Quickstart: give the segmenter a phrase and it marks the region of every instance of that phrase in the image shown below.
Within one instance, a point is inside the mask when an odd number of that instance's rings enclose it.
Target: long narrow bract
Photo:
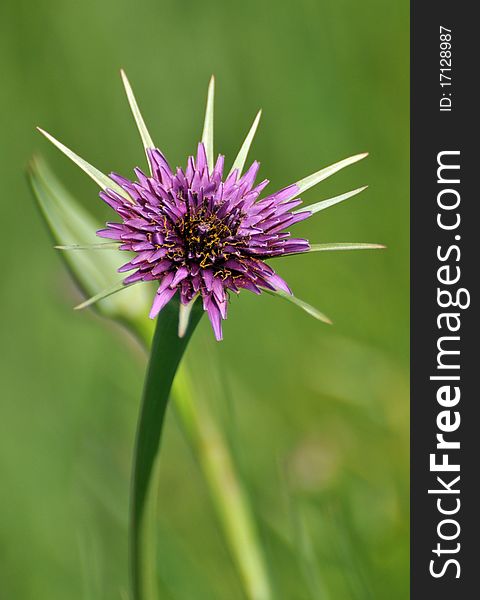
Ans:
[[[68,251],[73,250],[119,250],[119,244],[114,242],[112,243],[83,244],[59,245],[54,246],[56,249]]]
[[[202,142],[204,146],[207,160],[208,167],[211,173],[214,167],[214,103],[215,81],[213,74],[210,80],[208,89],[206,110],[202,138]]]
[[[331,325],[332,321],[323,313],[308,303],[293,295],[287,293],[281,290],[275,291],[266,291],[271,295],[279,297],[292,303],[303,310],[308,314],[318,320]]]
[[[336,173],[344,168],[353,164],[367,157],[369,153],[362,153],[339,161],[312,174],[296,182],[293,187],[297,188],[285,199],[288,200],[300,195],[304,192]]]
[[[39,127],[36,129],[41,133],[53,144],[84,171],[102,190],[111,189],[127,200],[131,202],[130,198],[121,187],[108,177],[63,144],[47,132]]]
[[[365,190],[369,186],[363,186],[352,191],[315,203],[299,210],[295,211],[295,213],[300,212],[303,210],[307,210],[313,214],[319,212],[359,194]]]
[[[383,249],[387,247],[380,244],[369,243],[347,242],[342,243],[335,243],[315,244],[311,244],[308,252],[332,251],[355,250],[360,250]]]
[[[127,286],[128,288],[135,283],[125,285],[122,281],[117,283],[112,286],[101,291],[92,297],[86,300],[74,307],[75,310],[80,310],[86,308],[91,305],[118,292],[124,290]]]
[[[242,174],[248,154],[256,132],[261,118],[262,110],[259,110],[249,131],[243,143],[237,156],[234,161],[229,174],[230,176],[236,169],[239,176]]]
[[[146,126],[128,79],[123,69],[121,71],[121,76],[131,110],[141,137],[147,159],[152,170],[152,167],[148,150],[154,148],[155,146]]]

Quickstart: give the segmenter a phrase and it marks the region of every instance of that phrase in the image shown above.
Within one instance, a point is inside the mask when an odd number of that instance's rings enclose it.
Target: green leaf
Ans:
[[[149,159],[147,151],[148,148],[155,148],[154,143],[148,131],[140,111],[128,79],[123,69],[121,71],[121,76],[131,110],[141,137],[147,158],[148,163]]]
[[[236,168],[238,171],[238,176],[240,177],[242,173],[247,157],[259,123],[261,116],[262,112],[263,111],[259,110],[251,127],[231,168],[230,175]]]
[[[39,127],[36,129],[41,133],[53,144],[59,149],[88,175],[92,180],[96,182],[102,190],[109,188],[115,191],[124,198],[132,202],[132,200],[123,189],[112,180],[68,148],[48,133]]]
[[[184,337],[177,336],[179,303],[178,299],[174,299],[165,306],[158,316],[143,393],[142,405],[137,430],[133,464],[131,502],[130,556],[132,579],[132,600],[152,600],[156,598],[156,580],[155,525],[156,493],[158,481],[157,457],[159,449],[165,413],[173,380],[188,342],[203,313],[200,303],[195,304],[191,315],[190,322]]]
[[[214,165],[214,96],[215,80],[213,74],[209,83],[206,109],[203,132],[202,135],[202,141],[204,145],[207,158],[207,161],[210,172],[212,172]]]
[[[369,186],[364,186],[354,190],[316,203],[299,209],[293,212],[296,213],[308,211],[314,214],[350,198],[364,191]]]
[[[28,171],[28,179],[42,216],[54,241],[55,245],[64,247],[79,246],[98,246],[98,238],[95,233],[99,225],[78,201],[74,199],[53,174],[44,161],[36,158],[31,161]],[[128,260],[129,253],[113,250],[108,252],[61,252],[60,255],[85,296],[92,296],[100,290],[117,282],[118,276],[117,269]],[[123,294],[103,299],[96,308],[103,314],[124,320],[147,321],[144,317],[148,312],[151,299],[150,288],[147,284],[127,289]]]
[[[312,244],[307,252],[333,251],[352,250],[382,249],[386,248],[386,246],[380,244],[364,243],[353,243],[347,242],[345,243],[334,243],[316,244]]]
[[[281,290],[274,291],[268,290],[263,290],[271,295],[279,297],[292,303],[300,308],[316,319],[328,324],[332,324],[332,321],[325,315],[313,306],[302,300]]]
[[[286,200],[293,198],[300,195],[305,191],[316,185],[342,169],[355,163],[363,159],[368,156],[368,153],[362,153],[342,160],[318,171],[315,173],[300,180],[296,184],[298,190],[289,196]]]

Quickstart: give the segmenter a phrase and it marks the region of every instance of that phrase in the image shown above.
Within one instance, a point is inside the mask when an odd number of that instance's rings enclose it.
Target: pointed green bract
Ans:
[[[298,196],[304,192],[342,169],[355,163],[363,159],[368,156],[368,153],[362,153],[342,160],[318,171],[315,173],[296,182],[297,190],[287,198],[287,200]]]
[[[107,176],[105,175],[67,147],[41,128],[37,127],[38,131],[42,134],[61,151],[86,173],[92,180],[96,182],[99,187],[104,190],[110,188],[129,201],[133,202],[123,189]]]
[[[189,303],[185,305],[180,302],[179,309],[179,314],[178,333],[179,337],[184,337],[185,334],[188,328],[189,321],[192,309],[194,304],[198,297],[198,293]]]
[[[80,304],[74,307],[76,311],[86,308],[91,305],[118,292],[122,291],[128,287],[135,284],[124,284],[122,281],[110,287],[103,290],[92,297],[86,300]]]
[[[311,305],[295,296],[289,294],[281,290],[272,291],[270,290],[263,290],[272,295],[277,296],[290,302],[294,304],[306,312],[311,316],[323,322],[328,324],[332,324],[332,321],[325,315],[317,309]]]
[[[294,211],[296,213],[308,211],[314,214],[350,198],[360,193],[365,190],[369,186],[363,186],[352,191],[330,198],[302,208]]]
[[[331,251],[352,250],[384,249],[386,247],[384,245],[371,243],[355,243],[345,242],[343,243],[335,243],[315,244],[311,244],[310,248],[307,252]]]
[[[230,175],[236,168],[238,171],[238,177],[240,177],[242,173],[246,160],[260,120],[262,112],[263,111],[259,110],[251,127],[231,168]]]
[[[55,248],[56,249],[67,251],[72,250],[119,250],[119,243],[115,242],[107,243],[89,244],[82,244],[60,245],[56,245]]]
[[[122,68],[121,75],[129,104],[142,140],[148,162],[150,162],[147,150],[149,148],[151,149],[155,147],[154,143],[148,131],[140,111],[128,79]]]
[[[208,89],[206,110],[202,138],[207,158],[207,161],[210,172],[212,172],[214,165],[214,96],[215,80],[213,74],[210,80]]]

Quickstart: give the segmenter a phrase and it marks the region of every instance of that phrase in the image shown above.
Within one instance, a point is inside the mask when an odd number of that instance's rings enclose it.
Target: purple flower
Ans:
[[[148,149],[148,155],[152,175],[147,177],[139,168],[134,169],[138,180],[132,182],[113,172],[110,176],[128,195],[128,199],[111,189],[100,192],[100,197],[117,212],[122,221],[107,223],[107,228],[97,232],[98,236],[120,242],[119,250],[134,251],[135,256],[119,269],[120,272],[134,271],[123,282],[128,285],[140,281],[158,281],[159,285],[150,314],[151,319],[178,293],[181,304],[188,305],[200,295],[218,341],[222,339],[222,320],[227,318],[228,292],[239,293],[241,289],[247,289],[259,295],[263,289],[291,293],[287,284],[265,261],[270,258],[307,251],[309,247],[307,240],[292,237],[286,229],[311,215],[308,211],[291,213],[302,201],[289,199],[299,191],[295,184],[259,200],[259,196],[268,183],[268,179],[254,185],[260,163],[255,162],[240,179],[236,169],[227,177],[223,179],[224,157],[220,155],[212,171],[208,167],[204,144],[199,143],[196,159],[190,155],[185,171],[179,168],[173,171],[162,153],[157,149]]]
[[[363,159],[367,154],[355,155],[320,170],[273,194],[259,198],[269,180],[255,184],[260,163],[255,161],[243,175],[243,167],[260,119],[261,110],[257,115],[229,174],[224,178],[224,157],[220,154],[215,164],[213,157],[213,109],[214,79],[210,82],[202,141],[198,146],[196,158],[189,156],[185,170],[172,170],[162,152],[156,148],[145,125],[126,75],[122,70],[122,78],[130,105],[143,142],[150,169],[149,176],[138,168],[134,169],[137,180],[133,181],[114,173],[106,176],[45,131],[39,129],[46,137],[83,170],[102,188],[99,196],[120,216],[120,221],[108,222],[106,228],[96,232],[101,237],[110,239],[113,243],[86,246],[81,244],[60,247],[64,249],[117,249],[135,253],[133,257],[118,270],[122,273],[132,271],[120,284],[97,294],[76,308],[83,308],[140,281],[158,281],[158,287],[150,313],[150,318],[155,318],[165,305],[177,294],[180,302],[179,335],[184,335],[193,303],[200,295],[218,341],[222,339],[222,320],[226,319],[229,294],[245,288],[257,294],[267,291],[288,299],[317,319],[330,323],[328,318],[309,304],[293,296],[287,284],[266,261],[271,258],[314,251],[366,249],[383,247],[376,244],[354,243],[327,243],[310,245],[306,239],[291,237],[288,228],[312,215],[362,192],[364,187],[309,205],[306,210],[293,210],[302,203],[297,196],[345,167]]]

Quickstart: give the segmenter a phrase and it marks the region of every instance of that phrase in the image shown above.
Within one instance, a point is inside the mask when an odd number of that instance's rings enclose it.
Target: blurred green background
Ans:
[[[0,148],[4,264],[0,300],[2,339],[0,425],[0,600],[121,600],[127,587],[127,519],[129,471],[145,358],[135,342],[91,312],[72,312],[78,296],[39,218],[23,173],[32,152],[44,155],[67,186],[102,222],[110,216],[91,181],[33,130],[38,123],[103,171],[129,172],[144,162],[142,147],[121,86],[119,67],[126,68],[152,135],[174,165],[183,163],[200,138],[208,78],[216,74],[216,150],[233,159],[258,107],[265,111],[250,158],[258,158],[273,190],[351,154],[369,150],[370,157],[304,194],[307,204],[369,183],[368,191],[299,225],[295,232],[316,242],[359,241],[386,243],[388,250],[380,252],[323,253],[286,259],[276,264],[297,295],[323,310],[335,323],[332,328],[317,322],[284,301],[244,293],[232,300],[223,343],[216,344],[205,319],[196,335],[186,358],[227,438],[250,497],[277,599],[293,600],[399,599],[408,597],[408,159],[408,52],[409,8],[406,0],[376,0],[223,1],[85,0],[4,0],[0,7],[0,49],[2,142]],[[225,542],[196,460],[173,415],[169,414],[163,448],[159,520],[161,597],[171,600],[245,599],[239,576]],[[221,372],[222,395],[212,383],[215,371]]]

